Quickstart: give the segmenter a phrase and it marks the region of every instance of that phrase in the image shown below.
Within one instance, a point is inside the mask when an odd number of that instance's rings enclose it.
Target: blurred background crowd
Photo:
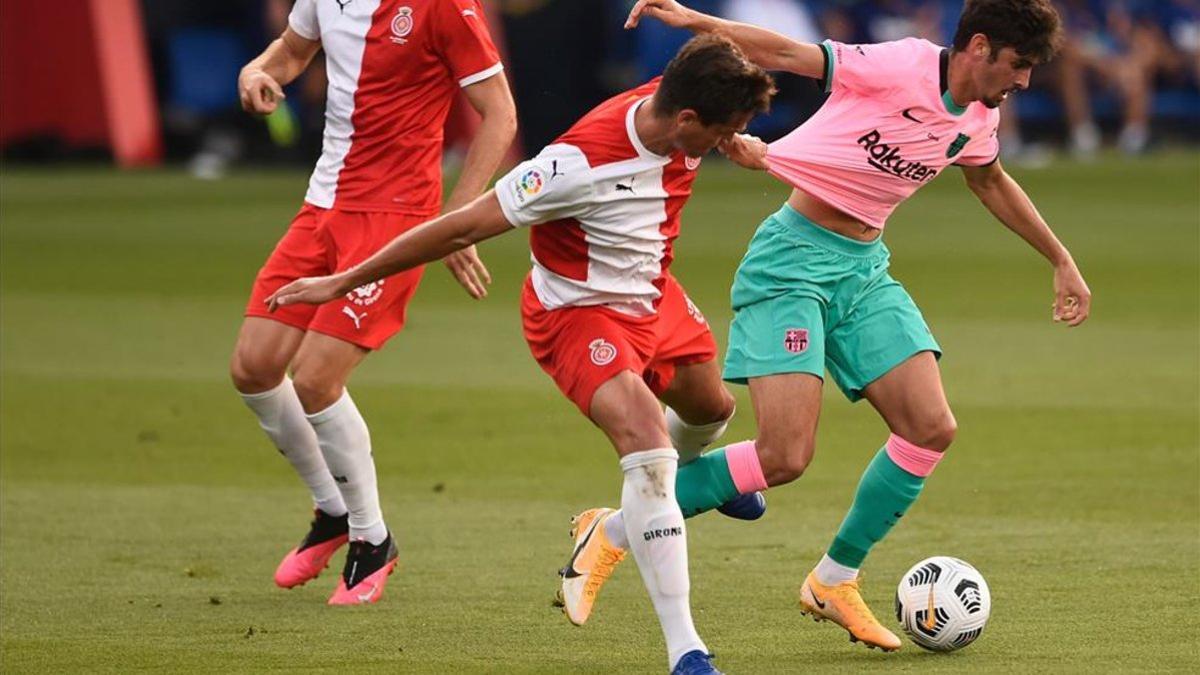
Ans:
[[[1200,0],[1055,0],[1067,27],[1067,42],[1058,60],[1035,70],[1031,88],[1006,102],[1001,144],[1007,160],[1035,166],[1062,152],[1085,160],[1107,146],[1136,155],[1167,144],[1195,143],[1200,137]],[[238,163],[310,163],[319,152],[325,80],[319,62],[288,90],[287,107],[265,121],[246,116],[238,109],[235,85],[239,69],[283,29],[293,0],[142,0],[141,8],[166,159],[184,163],[200,177],[217,176]],[[502,45],[521,120],[521,153],[542,147],[603,98],[658,74],[687,35],[650,21],[634,32],[621,27],[632,0],[484,0],[497,42]],[[828,37],[845,42],[876,42],[915,36],[949,44],[962,0],[690,0],[689,6],[814,42]],[[770,115],[756,121],[751,131],[769,140],[787,132],[818,108],[823,96],[810,79],[781,75],[779,96]],[[89,150],[65,145],[44,134],[5,134],[2,151],[7,159],[61,158]],[[451,161],[465,134],[449,134]],[[453,115],[469,128],[468,112],[460,107]]]

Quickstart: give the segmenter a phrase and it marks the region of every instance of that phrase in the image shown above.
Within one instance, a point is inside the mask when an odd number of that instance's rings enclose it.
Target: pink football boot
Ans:
[[[282,588],[292,588],[303,584],[317,577],[328,565],[330,560],[337,550],[348,541],[348,515],[332,516],[316,509],[310,530],[300,544],[286,555],[280,563],[275,573],[275,583]]]
[[[364,540],[351,541],[344,569],[337,588],[327,602],[331,605],[346,605],[375,603],[382,597],[388,576],[392,573],[397,563],[398,551],[391,533],[380,545],[373,545]]]

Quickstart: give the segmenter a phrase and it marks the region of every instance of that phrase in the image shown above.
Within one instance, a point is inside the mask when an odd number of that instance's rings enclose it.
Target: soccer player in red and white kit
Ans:
[[[355,288],[521,226],[529,226],[533,265],[521,299],[524,333],[534,357],[560,388],[613,442],[624,474],[620,519],[609,509],[590,511],[587,523],[577,522],[579,544],[563,575],[594,576],[599,566],[610,570],[616,559],[582,561],[578,554],[588,540],[620,539],[619,546],[604,547],[610,558],[632,550],[666,637],[670,668],[676,673],[716,673],[691,619],[685,526],[674,492],[677,463],[693,457],[720,434],[734,409],[734,400],[720,381],[714,339],[705,319],[669,271],[680,220],[701,156],[742,130],[756,112],[767,109],[774,81],[724,38],[704,35],[686,43],[659,78],[602,103],[534,158],[519,165],[473,203],[404,234],[363,263],[338,274],[293,282],[268,299],[271,307],[284,312],[302,303],[325,303]],[[577,624],[585,620],[591,599],[567,597],[568,616]],[[744,139],[736,148],[747,153]]]
[[[328,83],[323,150],[308,186],[304,204],[256,278],[230,365],[234,384],[268,436],[310,489],[316,512],[308,535],[279,563],[274,581],[287,589],[314,579],[344,543],[351,542],[343,573],[329,604],[373,603],[379,599],[397,558],[397,547],[382,517],[368,427],[345,388],[349,375],[370,351],[378,349],[403,327],[406,307],[423,275],[420,266],[346,289],[338,300],[319,307],[292,306],[270,314],[262,301],[282,286],[298,278],[348,269],[377,251],[391,239],[437,214],[441,200],[442,126],[460,89],[482,119],[446,208],[451,211],[481,194],[511,143],[516,127],[514,104],[479,0],[296,0],[283,35],[243,69],[238,82],[243,108],[260,115],[272,112],[284,96],[281,88],[302,74],[319,49],[324,48]],[[447,253],[445,262],[472,297],[483,297],[490,278],[473,248]]]

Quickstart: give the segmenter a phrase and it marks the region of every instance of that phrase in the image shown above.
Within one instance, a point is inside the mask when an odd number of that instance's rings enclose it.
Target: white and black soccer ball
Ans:
[[[962,560],[945,556],[938,556],[922,560],[907,571],[900,580],[895,599],[896,616],[903,629],[916,644],[928,650],[945,652],[957,650],[976,640],[982,632],[990,615],[991,601],[988,585],[977,569]]]

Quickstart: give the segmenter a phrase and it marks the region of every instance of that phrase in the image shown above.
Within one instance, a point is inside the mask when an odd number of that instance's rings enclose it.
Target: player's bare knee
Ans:
[[[235,388],[243,394],[253,394],[268,391],[279,385],[286,373],[286,364],[277,364],[268,359],[256,358],[241,349],[236,349],[231,359],[230,368],[230,375]]]
[[[955,438],[957,431],[957,423],[952,413],[948,409],[944,413],[922,423],[916,430],[914,434],[915,438],[905,439],[920,447],[940,451],[944,451],[951,445]]]
[[[814,439],[797,438],[773,440],[760,437],[756,442],[761,466],[768,485],[775,486],[795,481],[802,476],[812,459],[815,449]]]
[[[660,431],[656,433],[650,429],[633,425],[622,425],[605,430],[616,450],[622,455],[633,452],[670,446],[670,442],[665,433]]]
[[[686,423],[695,426],[701,426],[726,421],[733,417],[736,407],[736,400],[728,391],[722,388],[720,396],[713,397],[709,400],[705,401],[686,413],[690,418],[680,411],[676,411]]]
[[[710,422],[714,422],[728,420],[732,418],[736,409],[736,400],[729,391],[722,388],[722,395],[718,407],[714,410],[714,414]]]
[[[293,376],[293,386],[305,412],[312,414],[325,409],[332,405],[341,397],[344,390],[344,383],[340,381],[334,381],[317,373],[298,371]]]

